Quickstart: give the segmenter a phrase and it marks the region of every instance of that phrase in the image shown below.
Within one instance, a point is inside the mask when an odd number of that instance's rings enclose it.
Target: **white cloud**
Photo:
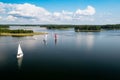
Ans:
[[[62,14],[71,15],[73,14],[73,12],[65,11],[63,9]]]
[[[46,16],[50,14],[48,11],[41,7],[37,7],[37,6],[26,3],[24,4],[19,4],[15,6],[14,10],[10,11],[8,14],[12,15],[16,17],[20,17],[29,18],[37,18],[42,16]]]
[[[75,15],[94,15],[95,13],[96,12],[94,7],[90,6],[89,6],[84,10],[78,9],[75,13]]]
[[[5,10],[1,8],[0,9],[0,13],[3,13]]]
[[[2,20],[2,17],[0,15],[0,20]]]
[[[17,23],[21,22],[19,23],[29,22],[27,23],[32,22],[36,23],[34,22],[40,23],[38,22],[45,23],[43,22],[48,23],[53,23],[62,22],[66,23],[64,22],[69,22],[69,21],[71,22],[75,20],[89,20],[90,18],[90,22],[91,21],[90,17],[87,16],[91,16],[95,14],[95,12],[96,12],[94,7],[90,6],[89,6],[85,9],[83,10],[79,9],[74,12],[72,12],[64,10],[60,12],[50,12],[44,8],[31,4],[27,3],[21,4],[12,4],[2,3],[1,1],[0,6],[0,12],[4,12],[5,13],[0,13],[0,16],[4,17],[4,19],[5,17],[7,21],[15,22],[16,21]]]
[[[6,19],[8,21],[15,21],[17,18],[13,16],[9,15]]]
[[[3,8],[3,3],[0,3],[0,13],[2,13],[6,10]]]
[[[57,12],[55,12],[54,11],[53,16],[57,17],[61,17],[61,13]]]

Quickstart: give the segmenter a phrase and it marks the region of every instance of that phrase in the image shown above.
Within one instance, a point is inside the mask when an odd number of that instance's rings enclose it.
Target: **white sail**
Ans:
[[[20,45],[19,43],[18,48],[17,58],[19,58],[23,56],[23,52]]]

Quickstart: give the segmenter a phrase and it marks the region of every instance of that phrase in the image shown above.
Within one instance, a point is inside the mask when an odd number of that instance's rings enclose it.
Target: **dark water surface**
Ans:
[[[19,37],[1,36],[0,39],[0,76],[8,76],[13,78],[16,77],[29,79],[50,79],[50,78],[58,80],[59,79],[70,79],[77,80],[81,79],[81,80],[85,79],[90,80],[92,79],[99,80],[114,79],[112,80],[120,79],[120,30],[114,30],[98,32],[79,32],[75,33],[73,29],[65,30],[49,30],[43,29],[36,27],[38,28],[32,28],[38,32],[41,31],[49,32],[48,37],[46,42],[43,41],[44,35],[40,35],[27,37]],[[16,58],[18,45],[19,41],[21,41],[21,47],[23,51],[24,55],[23,58],[19,59]],[[54,34],[57,33],[58,37],[57,41],[54,38]],[[34,38],[38,38],[36,40],[32,39]]]

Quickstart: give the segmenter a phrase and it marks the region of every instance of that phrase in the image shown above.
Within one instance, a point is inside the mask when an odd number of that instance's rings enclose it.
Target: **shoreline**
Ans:
[[[41,32],[36,32],[32,33],[0,33],[0,36],[21,36],[19,37],[25,36],[29,36],[38,35],[42,35],[47,34],[49,33]]]
[[[75,30],[75,32],[100,32],[102,30]]]

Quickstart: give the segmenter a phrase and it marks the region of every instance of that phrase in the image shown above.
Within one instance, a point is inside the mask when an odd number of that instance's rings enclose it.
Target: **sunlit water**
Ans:
[[[100,80],[107,78],[109,79],[114,78],[119,78],[120,72],[120,31],[118,30],[113,30],[98,32],[74,32],[74,29],[64,30],[48,30],[44,28],[36,27],[31,27],[27,29],[32,29],[38,32],[40,31],[47,32],[49,33],[46,41],[42,40],[44,39],[44,35],[40,35],[25,37],[19,37],[1,36],[0,39],[0,70],[1,76],[10,75],[22,76],[26,78],[28,77],[33,78],[56,78],[54,79],[63,78],[67,78],[65,79],[71,78],[76,79],[74,78],[85,79],[102,79]],[[21,59],[17,59],[16,56],[17,54],[18,44],[20,42],[24,55]],[[54,40],[54,34],[57,33],[57,35],[58,39]]]

